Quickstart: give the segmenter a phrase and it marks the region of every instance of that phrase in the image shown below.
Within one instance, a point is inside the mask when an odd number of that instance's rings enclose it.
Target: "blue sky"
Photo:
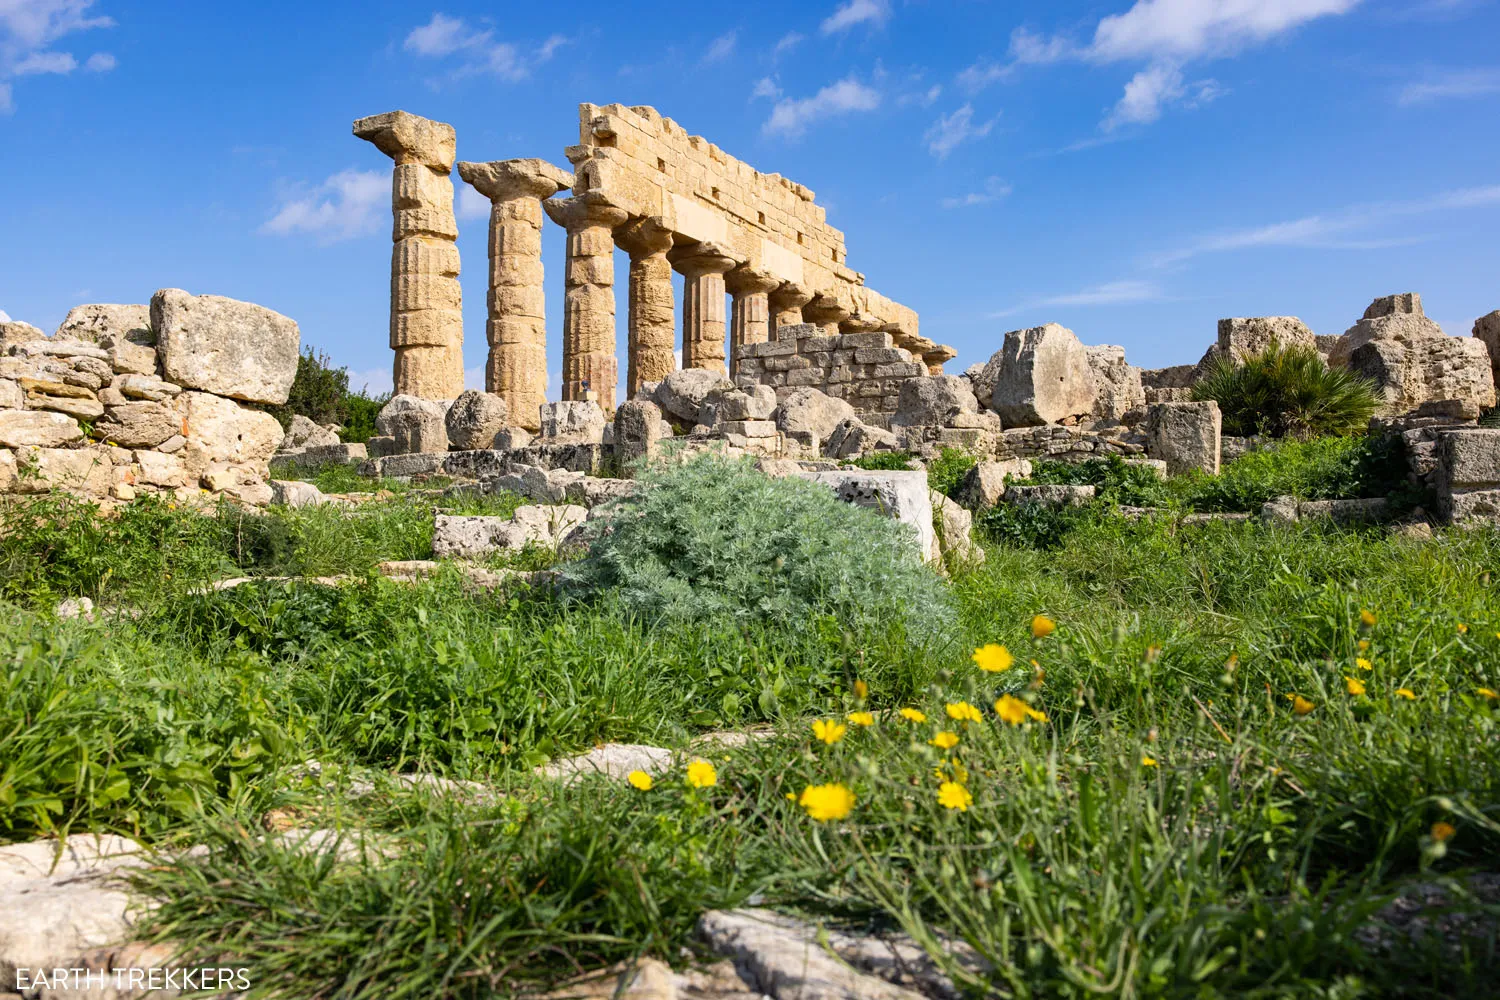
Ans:
[[[399,108],[455,124],[461,160],[540,156],[564,166],[581,101],[651,105],[740,158],[813,187],[870,286],[920,311],[923,332],[960,350],[953,372],[998,350],[1006,330],[1057,320],[1088,342],[1124,344],[1131,361],[1148,367],[1197,361],[1223,315],[1298,314],[1318,333],[1342,333],[1376,295],[1415,289],[1449,334],[1466,335],[1474,318],[1500,306],[1500,12],[1495,0],[1111,0],[1099,3],[852,0],[744,5],[598,4],[571,22],[563,6],[511,3],[131,3],[120,0],[0,0],[0,310],[51,331],[78,302],[141,302],[165,285],[259,302],[298,319],[304,337],[378,390],[388,384],[389,160],[349,134],[353,118]],[[471,193],[459,201],[468,368],[484,363],[486,208]],[[562,232],[547,227],[550,368],[561,364]],[[623,345],[623,257],[617,287]]]

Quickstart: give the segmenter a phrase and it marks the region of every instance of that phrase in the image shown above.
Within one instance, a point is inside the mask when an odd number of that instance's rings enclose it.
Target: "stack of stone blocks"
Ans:
[[[827,335],[818,327],[808,323],[778,328],[778,340],[742,346],[736,382],[771,386],[781,398],[798,388],[814,388],[834,398],[844,399],[862,414],[891,414],[896,411],[904,380],[930,377],[926,364],[906,350],[896,346],[891,334],[883,331]]]

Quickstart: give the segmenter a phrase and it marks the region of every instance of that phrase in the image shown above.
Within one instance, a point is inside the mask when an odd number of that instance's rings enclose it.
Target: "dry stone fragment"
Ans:
[[[185,463],[182,457],[175,454],[164,454],[159,450],[137,450],[134,454],[134,461],[138,468],[137,478],[140,483],[168,489],[182,487],[188,485],[188,477]]]
[[[571,782],[589,776],[596,775],[622,781],[631,771],[640,770],[655,775],[665,772],[672,763],[672,751],[661,748],[645,745],[609,743],[595,748],[584,754],[555,760],[538,768],[537,773],[543,777]]]
[[[182,452],[190,478],[197,478],[206,472],[211,464],[220,463],[245,469],[262,478],[267,474],[270,459],[277,449],[284,435],[279,422],[270,414],[242,406],[230,399],[207,393],[190,391],[181,393],[174,405],[181,420],[179,430],[185,440]]]
[[[151,324],[158,337],[157,349],[166,379],[179,385],[245,401],[270,404],[285,404],[295,374],[300,346],[300,332],[295,321],[262,306],[214,295],[194,296],[180,289],[161,289],[151,299]]]
[[[1083,506],[1095,496],[1095,487],[1091,485],[1050,484],[1016,485],[1008,486],[1003,495],[1004,501],[1009,504],[1034,503],[1052,507]]]
[[[1484,344],[1491,358],[1492,369],[1497,385],[1500,385],[1500,310],[1495,310],[1477,319],[1472,327],[1472,336]]]
[[[17,356],[30,358],[49,357],[71,358],[78,357],[94,358],[107,361],[109,356],[107,351],[94,345],[72,339],[60,341],[46,339],[25,341],[15,344],[11,350]]]
[[[1133,412],[1143,410],[1146,400],[1140,369],[1127,363],[1124,348],[1116,345],[1100,345],[1085,348],[1094,383],[1095,401],[1092,415],[1097,421],[1120,421]]]
[[[821,448],[826,458],[851,459],[875,450],[895,450],[898,446],[897,437],[889,431],[864,424],[856,418],[849,418],[837,424]],[[776,425],[768,421],[763,423],[773,433]]]
[[[462,450],[494,448],[496,436],[506,423],[509,409],[504,398],[492,393],[469,390],[459,395],[446,414],[446,430],[450,446]]]
[[[1169,473],[1174,475],[1197,469],[1212,475],[1218,474],[1220,465],[1221,414],[1217,403],[1212,401],[1158,403],[1150,407],[1146,419],[1147,449],[1150,456],[1165,461]]]
[[[1051,322],[1041,327],[1007,332],[1003,348],[993,356],[986,367],[985,380],[991,384],[991,409],[998,413],[1006,427],[1055,423],[1090,416],[1095,400],[1094,380],[1087,353],[1072,331]]]
[[[643,399],[632,399],[622,404],[615,413],[614,430],[616,456],[621,467],[628,468],[631,463],[644,459],[648,461],[656,456],[664,437],[663,430],[664,422],[660,408],[654,403]]]
[[[1227,318],[1218,320],[1217,342],[1207,356],[1225,356],[1237,361],[1262,352],[1274,342],[1283,348],[1294,347],[1317,347],[1317,340],[1312,331],[1297,317],[1273,316],[1274,317]]]
[[[272,504],[295,508],[321,505],[330,501],[313,483],[298,481],[271,480],[268,484],[272,492]]]
[[[958,503],[971,510],[984,510],[996,505],[1004,495],[1007,486],[1006,479],[1028,479],[1032,472],[1032,463],[1026,459],[1011,459],[1002,461],[980,461],[968,471],[956,491]]]
[[[53,411],[87,421],[100,417],[104,411],[103,405],[93,395],[88,393],[61,395],[33,391],[27,393],[26,402],[29,409]]]
[[[103,417],[94,425],[95,433],[107,441],[126,448],[154,448],[180,432],[181,418],[169,403],[142,401],[122,404],[108,408]]]
[[[981,564],[986,558],[984,550],[972,539],[973,514],[945,495],[934,490],[929,492],[932,505],[937,514],[936,526],[940,550],[945,558],[952,558],[963,564]]]
[[[961,414],[978,413],[979,405],[968,380],[951,375],[906,379],[901,383],[896,410],[891,419],[891,425],[920,426],[947,426]]]
[[[18,321],[0,322],[0,355],[8,354],[14,346],[19,344],[46,339],[46,334],[38,328],[28,323]]]
[[[655,401],[666,414],[688,423],[696,422],[705,405],[716,402],[736,387],[723,373],[700,368],[684,368],[669,373],[659,384],[655,393]]]
[[[806,444],[816,447],[830,436],[840,423],[856,416],[854,408],[846,401],[829,396],[814,388],[801,388],[794,391],[781,401],[775,412],[776,425],[785,433]]]
[[[606,422],[599,404],[591,400],[565,400],[546,404],[541,407],[541,438],[549,443],[599,443],[603,441]]]
[[[107,495],[114,480],[109,449],[101,447],[77,449],[35,448],[18,449],[17,456],[18,469],[17,488],[20,492],[43,493],[56,489],[87,496],[101,497]]]
[[[16,489],[18,468],[14,453],[7,449],[0,449],[0,494],[10,493]]]
[[[18,381],[7,379],[0,379],[0,409],[19,409],[24,408],[25,398]]]
[[[407,394],[397,394],[385,405],[377,416],[376,425],[382,434],[393,438],[394,453],[399,455],[441,453],[448,451],[445,408],[437,402]]]
[[[15,448],[34,446],[45,448],[52,448],[82,439],[82,431],[76,419],[63,413],[38,410],[2,410],[0,414],[0,447]]]
[[[869,508],[912,529],[911,538],[915,552],[923,562],[931,561],[941,556],[933,525],[932,507],[925,471],[886,471],[876,472],[853,469],[827,472],[801,473],[802,477],[828,486],[841,501]]]
[[[89,342],[103,346],[106,339],[122,339],[132,334],[149,338],[151,334],[150,307],[144,304],[87,304],[72,307],[53,336],[59,340],[69,339]]]
[[[282,450],[302,449],[312,447],[335,446],[341,444],[336,428],[332,426],[325,427],[317,424],[309,418],[301,414],[294,414],[290,420],[286,436],[282,443]]]
[[[180,394],[183,390],[180,386],[153,376],[137,374],[128,374],[114,381],[113,385],[124,397],[157,401],[171,398]]]

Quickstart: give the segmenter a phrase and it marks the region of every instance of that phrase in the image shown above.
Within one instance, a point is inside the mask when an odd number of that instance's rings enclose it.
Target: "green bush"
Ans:
[[[937,457],[928,464],[928,480],[930,488],[948,497],[953,498],[958,486],[971,468],[978,463],[980,457],[964,449],[951,447],[942,447]]]
[[[1033,473],[1027,482],[1037,484],[1091,485],[1096,486],[1096,497],[1108,503],[1141,507],[1161,506],[1167,503],[1170,495],[1166,484],[1154,470],[1145,466],[1128,464],[1117,455],[1075,463],[1042,459],[1033,464]]]
[[[586,591],[617,589],[627,608],[646,619],[763,623],[792,633],[827,626],[866,634],[904,625],[907,635],[928,634],[948,618],[938,578],[919,562],[904,527],[873,512],[840,502],[826,487],[798,478],[770,479],[748,463],[701,455],[689,461],[650,468],[640,477],[645,488],[618,505],[611,517],[595,522],[588,558],[566,571],[574,587]]]
[[[1376,406],[1375,388],[1370,381],[1344,369],[1329,369],[1312,346],[1281,346],[1273,341],[1264,351],[1238,359],[1217,355],[1193,390],[1193,399],[1217,401],[1222,412],[1224,433],[1239,436],[1259,435],[1305,439],[1317,436],[1355,433],[1367,426]]]
[[[365,390],[350,391],[347,367],[333,367],[329,356],[308,346],[299,357],[297,369],[286,403],[267,408],[286,429],[294,415],[301,415],[320,425],[337,424],[341,426],[340,439],[348,442],[357,443],[366,441],[375,434],[375,418],[389,395],[369,396]]]
[[[1284,441],[1271,448],[1251,452],[1225,465],[1218,477],[1196,473],[1172,479],[1171,488],[1185,505],[1198,510],[1253,512],[1275,496],[1290,495],[1303,500],[1340,499],[1397,495],[1397,503],[1419,503],[1420,496],[1408,496],[1406,453],[1398,438],[1384,437],[1326,438],[1308,441]]]
[[[891,471],[908,470],[914,456],[908,451],[883,451],[865,454],[851,460],[847,463],[861,469],[872,471]]]

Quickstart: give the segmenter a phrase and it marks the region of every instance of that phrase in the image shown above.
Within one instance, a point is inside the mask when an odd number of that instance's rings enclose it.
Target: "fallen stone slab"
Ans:
[[[956,493],[956,500],[969,510],[982,510],[994,506],[1004,496],[1007,478],[1022,479],[1029,478],[1032,472],[1032,463],[1026,459],[1011,459],[1002,461],[980,461],[967,472]]]
[[[659,960],[647,958],[635,963],[622,963],[607,969],[591,972],[567,981],[542,996],[538,1000],[678,1000],[682,996],[677,987],[677,979],[669,966]],[[706,1000],[730,1000],[720,994]]]
[[[873,509],[892,519],[913,529],[915,550],[923,563],[940,559],[941,553],[933,521],[933,511],[925,472],[911,471],[894,471],[872,472],[860,470],[841,470],[833,472],[800,473],[800,477],[828,486],[841,501]]]
[[[1041,485],[1014,485],[1007,487],[1003,499],[1007,504],[1034,503],[1052,507],[1082,506],[1095,497],[1096,488],[1092,485],[1043,484]]]
[[[648,745],[608,743],[580,755],[557,759],[538,768],[536,772],[541,777],[569,782],[595,774],[622,780],[633,771],[640,770],[653,775],[662,773],[670,767],[674,756],[673,751]]]

